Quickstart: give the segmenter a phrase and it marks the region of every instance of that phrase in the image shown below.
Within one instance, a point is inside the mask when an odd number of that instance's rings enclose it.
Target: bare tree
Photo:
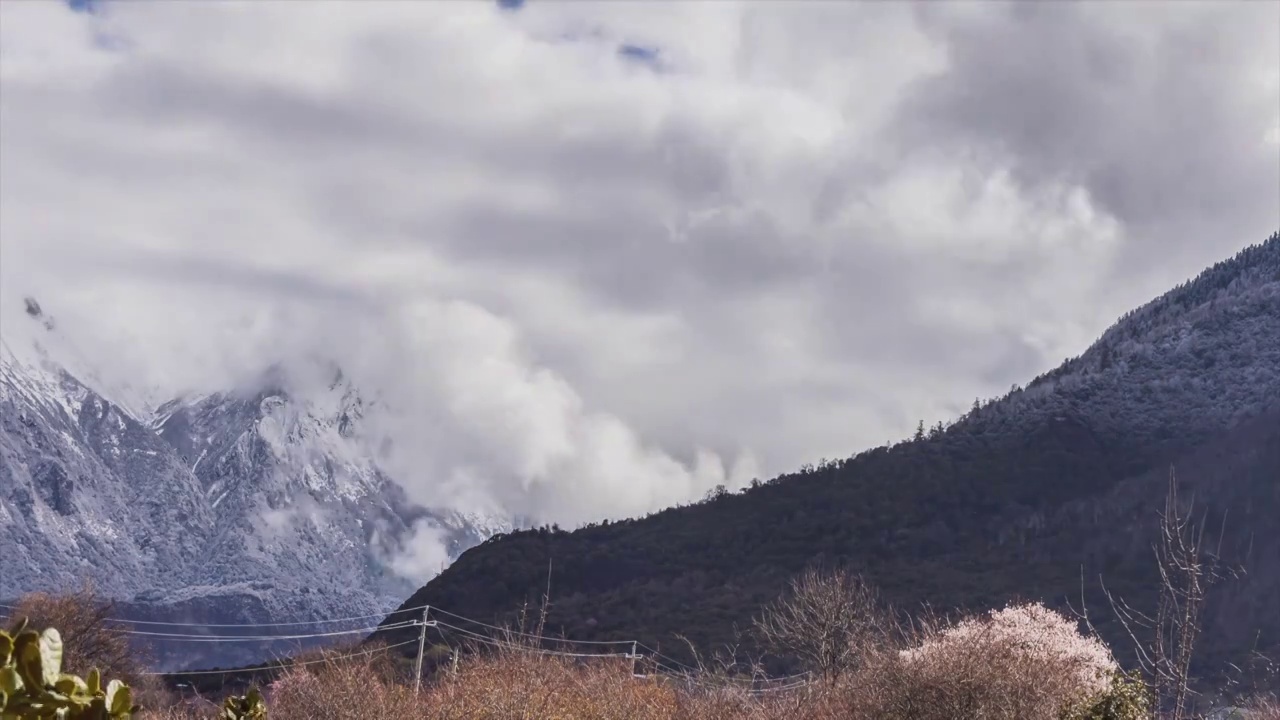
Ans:
[[[787,593],[764,609],[762,616],[754,621],[756,632],[770,649],[795,656],[811,670],[831,681],[855,667],[868,650],[882,643],[887,636],[887,614],[881,606],[878,592],[858,576],[842,569],[829,572],[811,568],[791,580]]]
[[[1206,555],[1204,543],[1205,522],[1193,523],[1191,503],[1185,513],[1180,506],[1176,475],[1171,468],[1164,508],[1160,513],[1159,535],[1154,547],[1159,575],[1159,595],[1154,615],[1142,613],[1104,589],[1111,606],[1136,648],[1138,663],[1150,686],[1157,711],[1165,712],[1170,720],[1185,720],[1192,717],[1193,682],[1191,665],[1201,628],[1201,617],[1209,587],[1223,576],[1219,551]],[[1151,636],[1146,643],[1139,638],[1144,635]]]
[[[11,615],[14,623],[25,618],[32,629],[39,630],[50,627],[58,629],[64,641],[64,655],[63,666],[69,672],[86,674],[93,666],[112,676],[123,676],[131,680],[144,669],[135,658],[137,648],[131,648],[126,628],[111,620],[115,610],[112,602],[98,598],[91,583],[85,582],[80,590],[70,594],[59,595],[41,592],[31,593],[21,597]]]

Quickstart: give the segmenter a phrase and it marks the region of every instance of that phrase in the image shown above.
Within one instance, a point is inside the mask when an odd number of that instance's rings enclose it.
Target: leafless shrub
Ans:
[[[623,658],[584,660],[538,653],[527,647],[507,646],[493,650],[467,653],[456,674],[448,673],[424,690],[424,717],[441,720],[457,718],[493,718],[497,720],[547,718],[598,718],[602,720],[645,718],[661,720],[683,717],[673,713],[675,690],[663,684],[638,680],[632,676],[630,661]]]
[[[280,675],[266,690],[272,720],[309,720],[322,717],[334,720],[363,720],[367,718],[418,718],[427,716],[422,699],[416,695],[403,672],[394,661],[394,656],[377,646],[332,649],[297,661]]]
[[[792,580],[785,595],[766,607],[755,621],[755,629],[765,645],[777,652],[796,657],[810,670],[831,682],[852,668],[873,648],[884,643],[889,625],[877,591],[858,576],[842,569],[828,572],[810,568]]]
[[[268,690],[271,718],[286,720],[321,717],[446,720],[693,720],[955,720],[1059,720],[1106,684],[1101,675],[1114,666],[1104,645],[1080,634],[1072,623],[1040,606],[1019,606],[978,618],[916,623],[902,633],[910,647],[882,644],[868,646],[860,660],[834,682],[811,683],[798,687],[773,687],[731,663],[732,649],[714,659],[695,660],[700,671],[682,677],[647,671],[637,678],[627,657],[582,658],[551,654],[530,634],[511,634],[511,644],[497,637],[467,640],[456,669],[439,672],[415,695],[410,678],[386,652],[300,658]],[[200,716],[197,712],[177,710],[146,716],[155,720],[189,720]]]
[[[1274,695],[1256,697],[1246,704],[1245,708],[1248,713],[1249,720],[1280,720],[1280,698]]]
[[[1187,720],[1192,717],[1195,693],[1191,667],[1201,628],[1201,618],[1209,586],[1232,573],[1220,560],[1220,552],[1206,553],[1204,535],[1206,522],[1192,522],[1192,505],[1185,512],[1180,505],[1176,475],[1171,468],[1164,507],[1160,514],[1159,534],[1154,547],[1159,578],[1159,595],[1154,615],[1139,611],[1104,588],[1112,609],[1133,643],[1139,665],[1151,689],[1157,711],[1170,720]]]
[[[63,670],[83,677],[96,667],[105,677],[118,678],[132,687],[139,703],[145,706],[161,707],[169,704],[171,698],[157,677],[147,674],[148,648],[137,642],[131,642],[128,626],[111,620],[114,613],[113,603],[98,598],[91,584],[85,583],[78,591],[64,594],[37,592],[21,596],[11,614],[11,626],[26,617],[31,629],[56,628],[62,636],[64,644]]]

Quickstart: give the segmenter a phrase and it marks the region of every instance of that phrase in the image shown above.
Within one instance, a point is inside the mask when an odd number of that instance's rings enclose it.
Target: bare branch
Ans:
[[[1102,586],[1113,611],[1134,645],[1140,667],[1154,696],[1156,709],[1172,720],[1186,720],[1191,717],[1194,682],[1191,671],[1195,649],[1201,630],[1201,619],[1209,587],[1222,577],[1221,548],[1226,526],[1224,515],[1216,551],[1205,556],[1205,532],[1208,525],[1207,510],[1199,522],[1193,522],[1194,497],[1183,510],[1179,500],[1176,474],[1171,467],[1163,511],[1158,512],[1160,522],[1157,541],[1153,547],[1159,579],[1157,604],[1154,617],[1139,612]],[[1150,633],[1150,639],[1143,643],[1138,637]]]
[[[809,668],[831,681],[853,667],[869,648],[881,645],[887,640],[889,624],[876,590],[859,577],[844,570],[825,573],[816,569],[809,569],[791,581],[788,594],[766,607],[760,618],[755,620],[755,630],[767,646],[800,659]]]

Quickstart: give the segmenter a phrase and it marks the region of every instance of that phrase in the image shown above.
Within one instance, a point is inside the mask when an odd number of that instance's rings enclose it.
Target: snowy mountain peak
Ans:
[[[253,622],[382,612],[459,552],[510,526],[503,518],[469,518],[448,509],[417,506],[379,465],[361,428],[373,404],[335,366],[318,363],[290,373],[278,365],[245,387],[169,400],[152,413],[132,411],[109,392],[110,384],[83,380],[96,375],[34,299],[24,305],[20,324],[5,323],[0,353],[0,543],[15,550],[0,557],[0,599],[31,590],[69,587],[88,575],[105,594],[127,602],[151,619],[198,618],[204,622]],[[196,657],[187,652],[181,662],[230,662],[229,657]]]
[[[1280,236],[1279,232],[1123,316],[1080,356],[1072,358],[998,401],[977,408],[961,421],[1015,433],[1044,418],[1077,419],[1101,436],[1123,436],[1143,441],[1156,453],[1194,444],[1243,420],[1266,412],[1280,392]]]
[[[6,313],[0,322],[3,332],[0,336],[0,368],[8,368],[11,375],[24,374],[31,381],[46,387],[62,385],[67,377],[72,380],[64,392],[76,395],[79,388],[87,388],[135,420],[144,422],[151,416],[144,395],[127,382],[118,382],[104,376],[87,351],[64,331],[52,315],[45,310],[36,298],[28,296],[22,299],[22,315]],[[7,303],[0,303],[0,309],[6,309]]]

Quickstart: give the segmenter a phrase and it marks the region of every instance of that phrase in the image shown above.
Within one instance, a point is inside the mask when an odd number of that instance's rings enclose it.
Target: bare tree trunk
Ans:
[[[1140,667],[1152,691],[1155,711],[1171,720],[1188,720],[1192,717],[1194,685],[1191,669],[1208,587],[1220,577],[1216,554],[1206,557],[1204,550],[1204,523],[1193,523],[1190,503],[1185,513],[1180,506],[1176,475],[1171,468],[1164,507],[1160,514],[1159,534],[1154,547],[1159,575],[1159,594],[1155,614],[1149,615],[1136,610],[1121,599],[1106,591],[1110,604],[1135,646]],[[1150,634],[1150,640],[1144,643],[1139,636]]]

